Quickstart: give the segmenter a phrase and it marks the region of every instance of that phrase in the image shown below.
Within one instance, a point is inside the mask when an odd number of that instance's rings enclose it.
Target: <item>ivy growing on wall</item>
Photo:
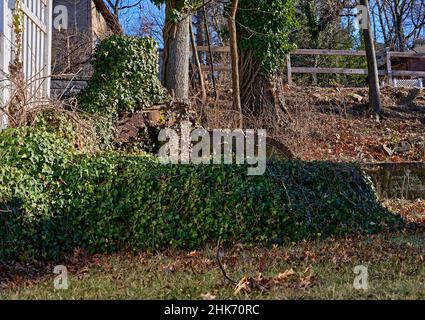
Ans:
[[[92,64],[94,73],[86,90],[81,93],[78,98],[80,106],[83,110],[93,113],[105,113],[115,116],[125,112],[133,112],[153,105],[162,103],[168,100],[166,91],[161,84],[158,78],[158,54],[156,42],[151,38],[140,38],[117,35],[113,35],[99,44],[96,49],[94,60]]]
[[[162,165],[152,155],[133,156],[112,152],[92,155],[78,152],[65,140],[43,130],[24,127],[8,129],[0,133],[0,209],[2,216],[0,223],[0,258],[35,257],[56,257],[63,252],[72,252],[73,247],[84,248],[91,252],[109,252],[127,248],[138,250],[158,249],[170,247],[195,248],[220,238],[230,242],[238,241],[261,244],[277,244],[311,238],[375,232],[404,225],[401,218],[386,211],[379,203],[367,180],[358,169],[350,165],[315,162],[305,163],[298,161],[276,161],[268,164],[266,174],[262,176],[247,176],[245,166],[199,165]]]

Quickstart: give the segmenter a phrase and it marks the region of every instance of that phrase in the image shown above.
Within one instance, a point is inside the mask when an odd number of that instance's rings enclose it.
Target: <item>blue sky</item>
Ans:
[[[158,43],[161,48],[163,44],[162,37],[162,27],[165,15],[164,11],[164,5],[160,9],[149,0],[144,0],[141,4],[141,8],[135,8],[124,11],[121,15],[120,19],[126,34],[135,35],[153,36]],[[125,0],[125,4],[133,3],[137,0]],[[141,33],[141,27],[143,25],[145,26],[144,31],[143,29]],[[382,38],[378,33],[378,39]],[[425,29],[424,31],[423,30],[425,36]]]
[[[135,35],[140,35],[140,34],[153,36],[156,39],[160,46],[162,45],[162,23],[164,20],[165,15],[164,10],[164,5],[160,9],[149,0],[144,0],[141,5],[141,8],[135,8],[129,9],[121,13],[120,19],[126,34]],[[126,3],[133,3],[135,0],[126,0]],[[141,31],[141,26],[144,25],[145,29]]]

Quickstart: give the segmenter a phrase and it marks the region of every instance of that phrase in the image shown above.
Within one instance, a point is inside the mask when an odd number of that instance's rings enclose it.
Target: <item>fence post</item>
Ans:
[[[391,56],[391,52],[389,47],[387,47],[386,50],[386,61],[387,67],[388,83],[390,86],[394,86],[392,71]]]
[[[287,54],[286,58],[287,66],[287,81],[289,86],[292,86],[293,84],[292,74],[291,59],[290,54]]]

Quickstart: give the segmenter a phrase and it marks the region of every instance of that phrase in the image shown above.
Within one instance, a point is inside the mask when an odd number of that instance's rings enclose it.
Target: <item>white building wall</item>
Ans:
[[[26,87],[29,101],[35,104],[48,97],[50,90],[51,50],[52,0],[21,0],[21,9],[23,13],[22,57],[24,75],[26,80]],[[12,24],[12,15],[16,5],[16,0],[0,0],[0,89],[0,102],[4,106],[8,101],[8,86],[7,79],[8,67],[14,53],[14,38]],[[7,119],[4,114],[0,116],[0,128],[5,128]]]

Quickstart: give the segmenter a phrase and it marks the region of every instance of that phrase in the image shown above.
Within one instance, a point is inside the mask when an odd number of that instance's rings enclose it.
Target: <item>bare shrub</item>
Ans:
[[[0,114],[7,116],[7,127],[13,127],[45,125],[47,129],[57,130],[59,134],[66,135],[66,139],[71,139],[76,148],[96,152],[99,138],[95,129],[95,121],[87,114],[78,109],[77,100],[73,98],[65,100],[53,99],[49,98],[45,92],[42,82],[46,80],[37,75],[26,81],[23,76],[17,76],[12,71],[11,75],[5,75],[0,86],[0,92],[4,92],[4,100],[0,102]],[[22,73],[15,71],[18,75]]]
[[[313,159],[315,150],[311,149],[311,140],[326,140],[326,127],[337,121],[337,116],[331,116],[318,112],[317,105],[308,92],[304,92],[304,94],[295,94],[291,92],[292,89],[280,83],[276,83],[272,91],[275,103],[270,103],[259,109],[254,112],[245,111],[244,118],[244,127],[250,129],[263,129],[267,130],[268,137],[277,141],[285,146],[296,156],[303,159]],[[220,98],[217,102],[210,94],[205,104],[194,91],[192,102],[192,106],[195,112],[198,124],[210,130],[217,129],[238,129],[238,111],[232,108],[232,93],[227,84],[227,87],[224,81],[218,87],[218,95]]]

